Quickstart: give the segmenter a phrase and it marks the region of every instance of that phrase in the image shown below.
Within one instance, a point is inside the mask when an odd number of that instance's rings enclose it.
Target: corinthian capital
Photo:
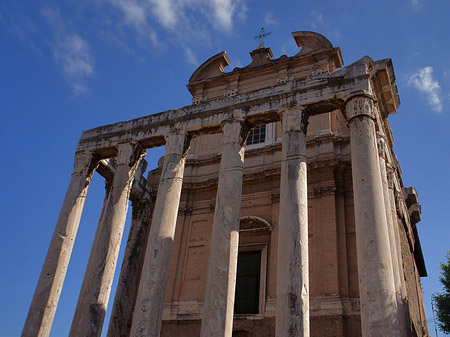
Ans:
[[[139,162],[141,158],[145,156],[146,150],[142,148],[140,144],[133,142],[124,143],[118,144],[117,165],[127,165],[132,166]]]
[[[165,143],[166,151],[165,149],[166,154],[171,154],[186,155],[188,150],[189,150],[190,144],[190,137],[183,131],[177,131],[165,136],[166,144]]]
[[[92,151],[81,151],[75,153],[74,165],[73,172],[75,174],[84,174],[90,176],[97,167],[99,162],[98,160]]]
[[[249,129],[244,119],[242,118],[233,118],[222,121],[223,141],[224,144],[231,143],[238,143],[241,145],[243,145],[248,133]]]
[[[280,117],[281,117],[283,133],[286,133],[292,131],[300,131],[306,134],[308,122],[308,115],[301,106],[295,104],[291,104],[279,112]]]
[[[359,96],[354,96],[349,99],[346,104],[345,109],[345,116],[349,124],[355,117],[361,117],[365,116],[370,118],[375,119],[375,104],[374,100],[371,96],[365,95],[357,95]]]

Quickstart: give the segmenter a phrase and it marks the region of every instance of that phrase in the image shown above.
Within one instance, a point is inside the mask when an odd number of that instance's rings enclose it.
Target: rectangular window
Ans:
[[[261,262],[261,251],[246,251],[242,252],[239,252],[238,256],[237,273],[236,288],[235,299],[234,314],[259,314],[259,308],[260,286]]]
[[[249,145],[257,144],[266,142],[265,141],[266,131],[266,124],[257,126],[250,131],[248,136],[246,144]]]

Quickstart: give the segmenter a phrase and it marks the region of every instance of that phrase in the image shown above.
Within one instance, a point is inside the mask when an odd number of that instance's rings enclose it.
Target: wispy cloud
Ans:
[[[107,0],[106,2],[118,11],[122,17],[122,22],[116,28],[122,31],[119,35],[130,35],[123,32],[124,27],[132,27],[138,34],[131,39],[137,41],[142,41],[141,46],[153,46],[154,50],[160,51],[171,44],[177,44],[185,50],[186,62],[192,64],[196,58],[193,50],[187,51],[185,46],[193,43],[208,44],[211,40],[212,31],[225,32],[231,32],[237,20],[245,20],[247,8],[243,0]],[[109,40],[125,41],[123,37],[115,36],[113,39],[110,35]],[[160,38],[164,35],[165,39]]]
[[[267,26],[276,25],[277,23],[274,18],[272,12],[267,12],[264,18],[264,24]]]
[[[63,20],[58,9],[47,7],[42,12],[45,19],[53,31],[53,40],[50,44],[55,61],[61,66],[63,74],[66,80],[72,88],[75,94],[83,94],[89,91],[87,83],[87,79],[94,76],[94,67],[95,63],[88,44],[81,36],[69,29]]]
[[[410,2],[413,8],[417,9],[421,7],[421,4],[419,0],[411,0]]]
[[[35,23],[28,17],[22,14],[14,15],[7,10],[3,5],[0,9],[0,26],[4,26],[7,31],[17,37],[35,52],[40,55],[43,55],[43,53],[36,41],[36,36],[38,33],[38,29]]]
[[[341,35],[339,31],[334,27],[330,27],[328,23],[324,18],[324,17],[323,13],[315,10],[313,10],[310,14],[310,20],[306,20],[305,23],[306,25],[311,27],[312,30],[319,32],[326,35],[327,36],[332,38],[335,40],[339,40],[341,39]]]
[[[412,85],[417,89],[427,95],[428,102],[432,109],[437,112],[441,112],[443,107],[440,96],[441,92],[441,88],[438,81],[434,80],[432,75],[433,73],[433,67],[428,66],[409,76],[408,83],[410,85]]]

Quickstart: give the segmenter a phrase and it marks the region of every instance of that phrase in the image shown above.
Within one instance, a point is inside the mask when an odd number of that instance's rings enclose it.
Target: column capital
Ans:
[[[283,134],[292,131],[300,131],[306,134],[308,123],[308,119],[309,115],[305,111],[303,107],[295,102],[291,102],[278,112],[281,118]]]
[[[75,153],[73,172],[75,174],[81,174],[83,173],[89,176],[94,172],[97,167],[99,162],[95,155],[93,151],[80,151]]]
[[[121,143],[117,145],[118,152],[117,155],[117,165],[129,165],[130,167],[139,162],[146,153],[146,151],[139,143],[135,142],[127,142],[125,143]]]
[[[166,149],[165,150],[166,155],[169,154],[176,154],[184,156],[186,155],[190,147],[190,142],[191,138],[186,131],[181,130],[177,130],[169,134],[164,137],[166,142],[165,145]]]
[[[232,143],[238,143],[241,145],[243,145],[247,137],[249,130],[249,128],[244,118],[236,117],[238,118],[233,118],[222,120],[221,124],[223,135],[223,144]]]
[[[346,118],[349,125],[355,117],[368,117],[375,120],[375,105],[376,101],[374,97],[364,94],[358,94],[360,95],[355,95],[348,98],[345,104],[345,112],[344,114]]]

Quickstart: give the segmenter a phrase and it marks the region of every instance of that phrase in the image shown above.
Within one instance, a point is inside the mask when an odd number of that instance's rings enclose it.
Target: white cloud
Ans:
[[[108,40],[115,41],[117,45],[129,45],[131,41],[136,42],[139,47],[149,48],[156,52],[162,52],[169,44],[181,46],[182,50],[186,45],[194,44],[207,45],[211,42],[213,31],[228,32],[232,31],[236,21],[245,21],[247,8],[243,0],[105,0],[108,4],[119,12],[119,22],[114,22],[116,31],[115,37],[108,34]],[[185,50],[187,62],[193,64],[196,58],[193,49],[189,53]],[[138,33],[130,36],[129,28]],[[124,49],[131,50],[130,46]]]
[[[427,95],[428,102],[434,111],[441,112],[442,110],[442,104],[440,96],[441,89],[438,81],[434,80],[432,75],[433,71],[433,68],[428,66],[411,75],[408,80],[408,84],[413,86]]]
[[[231,31],[232,29],[233,22],[232,18],[235,10],[235,7],[232,0],[213,0],[213,9],[216,29],[217,28],[220,30]]]
[[[191,48],[185,46],[184,49],[186,55],[186,59],[187,63],[189,63],[195,66],[196,66],[199,64],[194,52],[193,52]]]
[[[72,87],[75,94],[80,94],[88,92],[88,87],[86,83],[87,78],[94,77],[94,59],[91,54],[89,44],[81,36],[71,31],[63,20],[58,9],[46,8],[43,11],[43,15],[53,30],[54,39],[50,45],[52,50],[55,61],[61,66],[65,79]]]
[[[177,12],[174,3],[170,0],[149,0],[155,6],[152,6],[152,12],[157,18],[161,25],[172,30],[175,26],[177,21]]]
[[[272,12],[267,12],[264,18],[264,23],[266,26],[275,25],[277,24],[273,16]]]

